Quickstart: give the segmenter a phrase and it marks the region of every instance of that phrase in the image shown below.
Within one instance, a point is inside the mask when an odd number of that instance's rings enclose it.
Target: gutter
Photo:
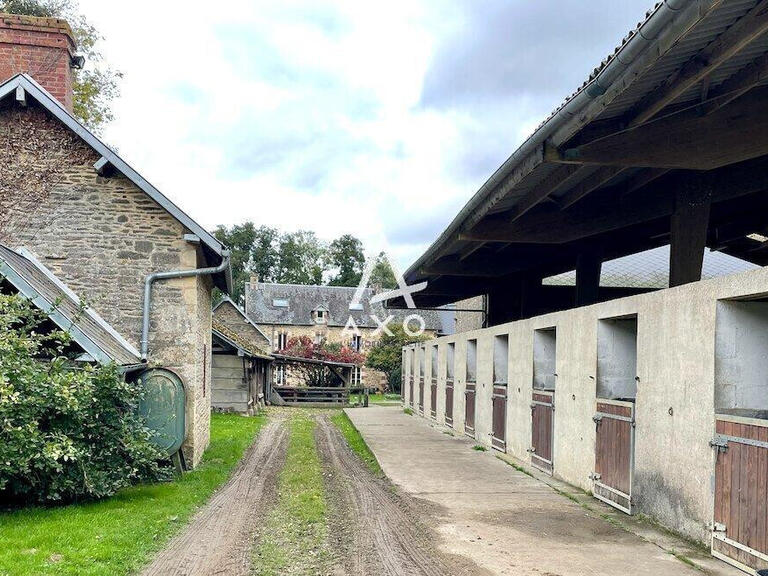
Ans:
[[[671,32],[674,41],[699,21],[711,10],[720,4],[723,0],[663,0],[598,73],[581,88],[555,112],[497,169],[468,202],[440,235],[404,274],[411,282],[421,267],[435,256],[439,248],[459,232],[464,222],[478,209],[513,170],[527,157],[559,131],[572,122],[578,123],[572,134],[588,122],[586,115],[578,116],[589,106],[599,103],[605,95],[612,96],[624,89],[650,64],[638,58],[640,54],[665,40],[671,40],[665,36]],[[653,56],[654,60],[662,56],[666,50],[657,49]],[[626,74],[631,76],[630,80],[625,79]]]
[[[208,275],[214,275],[224,271],[230,266],[230,254],[229,250],[223,249],[221,253],[222,257],[221,263],[215,267],[187,270],[159,272],[153,273],[147,276],[145,280],[143,308],[141,347],[141,358],[146,363],[148,355],[151,300],[152,285],[157,281],[171,279],[193,277]]]

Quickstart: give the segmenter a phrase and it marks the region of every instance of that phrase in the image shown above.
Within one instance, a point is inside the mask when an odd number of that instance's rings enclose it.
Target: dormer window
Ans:
[[[320,324],[327,324],[328,320],[328,310],[324,307],[319,307],[313,311],[313,319],[315,323]]]

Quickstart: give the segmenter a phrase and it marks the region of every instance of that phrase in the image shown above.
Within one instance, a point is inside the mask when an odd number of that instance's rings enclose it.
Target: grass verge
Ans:
[[[245,418],[239,415],[212,414],[211,443],[198,468],[169,483],[136,486],[121,491],[113,497],[100,501],[55,508],[30,508],[0,513],[0,576],[62,575],[109,576],[134,573],[182,527],[198,507],[206,502],[213,491],[226,481],[259,430],[266,421],[266,417]]]
[[[253,565],[253,574],[260,576],[303,574],[325,574],[324,570],[330,560],[330,552],[327,547],[327,505],[325,500],[322,468],[315,444],[314,433],[315,423],[308,411],[296,410],[288,422],[290,437],[285,465],[278,480],[278,502],[268,516],[261,539],[254,552]]]
[[[349,446],[376,476],[383,477],[384,474],[376,458],[359,432],[344,411],[340,411],[329,419],[341,432]]]

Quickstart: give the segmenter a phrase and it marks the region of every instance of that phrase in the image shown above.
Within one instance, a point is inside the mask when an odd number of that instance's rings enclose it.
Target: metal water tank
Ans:
[[[183,383],[179,377],[170,370],[159,368],[147,369],[138,376],[143,388],[144,393],[139,405],[139,413],[146,419],[147,427],[154,432],[154,443],[171,458],[180,448],[185,438],[185,391]]]

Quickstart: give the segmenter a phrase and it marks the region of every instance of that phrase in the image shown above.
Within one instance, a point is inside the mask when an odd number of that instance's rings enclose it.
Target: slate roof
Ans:
[[[228,296],[225,294],[221,301],[213,307],[212,313],[215,313],[217,309],[225,305],[231,306],[242,319],[255,329],[266,341],[271,348],[271,340],[259,327],[252,319],[248,317],[244,310],[239,306]]]
[[[609,287],[650,288],[657,289],[666,288],[669,284],[669,269],[670,249],[668,245],[602,263],[600,286]],[[705,249],[702,269],[702,280],[738,273],[759,268],[760,266],[726,254]],[[575,272],[571,271],[544,279],[543,285],[575,285]]]
[[[308,326],[315,325],[312,312],[321,307],[328,311],[328,327],[344,327],[351,316],[359,328],[377,328],[377,324],[370,316],[375,315],[382,321],[389,315],[395,316],[391,324],[399,323],[410,314],[419,314],[424,318],[426,329],[444,333],[449,330],[444,329],[440,312],[436,310],[405,310],[385,309],[382,303],[370,304],[370,299],[375,293],[372,288],[366,288],[359,309],[349,310],[357,288],[330,286],[265,283],[259,282],[256,288],[250,283],[246,283],[246,314],[257,324]],[[274,305],[281,300],[287,301],[287,306]]]
[[[63,330],[69,332],[75,342],[94,360],[102,364],[114,363],[126,367],[143,367],[139,352],[111,326],[92,309],[84,306],[78,296],[62,282],[30,253],[22,248],[16,252],[0,243],[0,276],[16,290],[48,315],[53,322]]]
[[[116,153],[85,127],[48,92],[30,76],[26,74],[18,74],[0,84],[0,100],[14,97],[18,90],[23,90],[25,97],[30,96],[46,110],[79,136],[86,143],[103,157],[97,164],[110,165],[126,177],[193,234],[199,237],[209,256],[213,256],[220,261],[227,249],[211,234],[201,226],[150,183]],[[213,277],[216,285],[225,292],[231,291],[232,280],[231,275],[231,268],[227,267],[225,271]]]
[[[212,320],[212,333],[214,340],[218,339],[220,343],[238,352],[242,352],[246,356],[269,360],[273,360],[272,356],[251,343],[247,342],[237,334],[222,323],[215,320]]]

